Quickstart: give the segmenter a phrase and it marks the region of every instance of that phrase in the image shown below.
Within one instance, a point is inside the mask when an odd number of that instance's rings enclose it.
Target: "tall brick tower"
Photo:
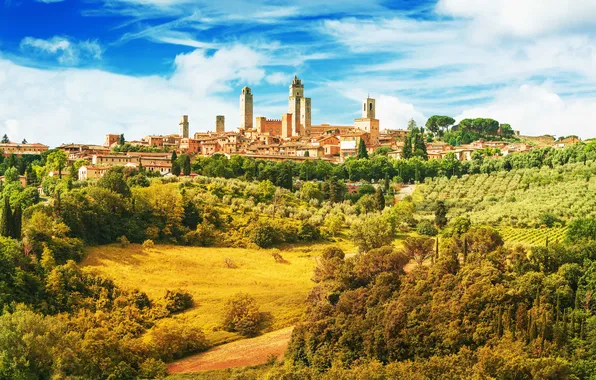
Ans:
[[[219,116],[216,116],[216,133],[219,134],[223,134],[225,131],[225,116],[221,115],[217,115]]]
[[[181,138],[188,138],[189,136],[189,126],[188,115],[183,115],[179,124],[180,130],[180,134]]]
[[[252,130],[253,126],[253,95],[249,87],[244,87],[240,96],[240,128],[244,130]]]
[[[306,136],[310,135],[311,123],[311,98],[304,98],[304,86],[299,78],[295,76],[292,83],[289,87],[289,104],[288,113],[292,114],[293,136]]]

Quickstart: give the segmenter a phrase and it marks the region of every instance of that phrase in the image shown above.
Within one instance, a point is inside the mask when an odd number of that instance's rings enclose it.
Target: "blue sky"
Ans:
[[[180,115],[189,114],[192,132],[214,130],[215,115],[226,115],[226,130],[236,129],[239,123],[238,98],[243,85],[251,86],[255,95],[255,115],[278,119],[287,109],[288,84],[295,73],[301,78],[312,101],[314,123],[350,124],[359,113],[359,101],[369,93],[376,98],[381,128],[403,128],[411,117],[421,124],[432,114],[446,114],[455,117],[492,117],[528,134],[578,135],[589,138],[596,135],[592,117],[596,112],[596,2],[592,0],[523,0],[353,1],[327,1],[307,0],[292,2],[265,0],[241,1],[131,0],[59,1],[5,0],[0,5],[0,133],[6,133],[15,141],[37,141],[53,145],[71,142],[101,143],[105,133],[123,132],[129,140],[149,134],[175,133]]]

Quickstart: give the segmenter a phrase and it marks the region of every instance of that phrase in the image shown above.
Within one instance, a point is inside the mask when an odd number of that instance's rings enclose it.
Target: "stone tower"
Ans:
[[[369,135],[369,140],[372,147],[379,145],[379,140],[380,124],[379,120],[375,118],[376,110],[375,99],[368,97],[363,101],[362,112],[362,118],[357,118],[354,122],[356,128],[366,131]]]
[[[180,133],[179,133],[181,138],[188,138],[189,136],[189,126],[188,115],[183,115],[181,118],[179,125],[180,129]]]
[[[293,136],[299,136],[310,135],[311,121],[311,98],[304,98],[304,86],[301,81],[295,76],[292,83],[289,88],[289,102],[288,113],[292,114]]]
[[[375,119],[376,110],[375,99],[368,97],[364,100],[363,105],[363,107],[362,118]]]
[[[219,134],[223,134],[225,131],[225,116],[221,115],[217,115],[219,116],[216,116],[216,133]]]
[[[252,130],[253,126],[253,95],[249,87],[244,87],[240,96],[240,128],[244,130]]]

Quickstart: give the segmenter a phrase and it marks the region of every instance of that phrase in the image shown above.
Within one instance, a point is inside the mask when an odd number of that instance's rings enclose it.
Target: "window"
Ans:
[[[370,107],[369,109],[371,112],[373,108],[373,104],[371,102],[369,106]]]

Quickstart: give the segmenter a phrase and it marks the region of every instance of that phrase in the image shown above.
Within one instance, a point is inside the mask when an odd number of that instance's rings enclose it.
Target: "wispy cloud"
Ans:
[[[79,64],[84,59],[100,60],[102,56],[102,49],[98,42],[89,40],[83,41],[72,41],[65,37],[54,36],[50,39],[41,39],[30,37],[26,37],[21,41],[20,46],[21,50],[26,53],[28,52],[37,53],[54,57],[60,64],[69,66]]]

